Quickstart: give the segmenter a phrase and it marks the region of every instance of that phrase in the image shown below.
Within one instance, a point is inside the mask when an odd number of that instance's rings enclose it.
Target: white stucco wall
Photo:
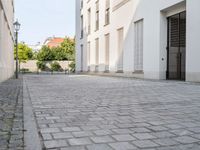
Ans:
[[[14,47],[13,24],[14,15],[13,2],[12,0],[0,0],[0,82],[1,82],[13,76],[14,72],[14,56],[13,51]]]
[[[200,1],[198,0],[188,0],[187,3],[187,34],[186,53],[186,77],[187,81],[199,81],[200,83],[200,43],[199,39],[200,33]]]
[[[84,71],[88,71],[88,66],[90,66],[90,71],[95,71],[95,39],[99,38],[100,45],[99,47],[100,51],[99,58],[99,72],[105,71],[105,44],[104,35],[108,33],[110,34],[110,72],[117,72],[117,59],[118,37],[118,29],[124,27],[123,58],[123,68],[124,74],[132,74],[134,71],[134,23],[142,18],[144,23],[143,29],[144,31],[143,44],[143,63],[144,73],[142,77],[152,79],[166,79],[167,61],[167,17],[185,11],[187,12],[187,35],[186,39],[187,43],[186,52],[187,52],[186,65],[187,63],[186,72],[186,81],[200,81],[200,73],[199,58],[200,54],[198,41],[200,18],[199,19],[200,9],[199,0],[165,0],[167,1],[159,0],[111,0],[111,11],[110,18],[111,16],[110,24],[104,27],[105,13],[105,1],[100,1],[100,27],[98,31],[94,32],[95,20],[95,0],[84,1],[84,6],[82,11],[80,11],[80,0],[76,0],[77,4],[77,27],[76,25],[77,32],[76,37],[77,35],[77,71],[80,71],[81,60],[80,51],[80,45],[84,44]],[[91,34],[87,36],[87,10],[91,7]],[[84,19],[84,38],[80,40],[80,15],[83,15]],[[89,40],[91,44],[91,63],[87,65],[87,43]]]

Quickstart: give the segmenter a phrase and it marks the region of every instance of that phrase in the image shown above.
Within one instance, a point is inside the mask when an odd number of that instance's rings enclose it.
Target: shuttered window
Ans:
[[[118,72],[123,72],[123,53],[124,55],[123,48],[123,42],[124,30],[125,29],[122,28],[118,29],[118,61],[117,68]]]
[[[108,67],[109,63],[109,54],[110,40],[110,36],[111,35],[107,34],[105,36],[105,63]]]
[[[98,37],[95,41],[96,49],[96,65],[99,65],[99,39]]]
[[[143,71],[143,20],[142,20],[135,22],[135,45],[134,60],[134,67],[135,71]]]
[[[87,62],[89,67],[90,63],[90,42],[88,42],[87,47],[87,59],[88,61]]]
[[[83,70],[83,45],[81,45],[81,73]]]

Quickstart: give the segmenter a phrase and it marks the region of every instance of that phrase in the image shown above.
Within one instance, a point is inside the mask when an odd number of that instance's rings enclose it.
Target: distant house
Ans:
[[[53,47],[57,47],[61,45],[62,41],[63,43],[65,38],[55,37],[49,37],[51,38],[47,38],[44,43],[44,45],[45,45],[51,48]]]
[[[30,48],[32,48],[33,52],[38,52],[42,47],[42,45],[39,41],[37,44],[33,45],[29,45]]]

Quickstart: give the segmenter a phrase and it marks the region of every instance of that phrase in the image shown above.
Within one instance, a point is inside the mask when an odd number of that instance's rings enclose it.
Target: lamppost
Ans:
[[[15,22],[14,22],[13,26],[14,24],[15,33],[15,37],[16,51],[16,79],[18,79],[18,33],[20,29],[20,25],[21,26],[19,22],[18,21],[18,20]]]

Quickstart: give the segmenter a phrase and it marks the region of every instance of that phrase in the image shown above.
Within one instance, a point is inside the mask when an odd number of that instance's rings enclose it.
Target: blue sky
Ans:
[[[21,28],[19,36],[20,41],[24,41],[28,44],[35,44],[38,42],[43,42],[47,37],[51,36],[55,36],[62,37],[67,36],[74,37],[75,33],[75,0],[15,0],[15,18],[19,18],[18,19],[21,24]]]

